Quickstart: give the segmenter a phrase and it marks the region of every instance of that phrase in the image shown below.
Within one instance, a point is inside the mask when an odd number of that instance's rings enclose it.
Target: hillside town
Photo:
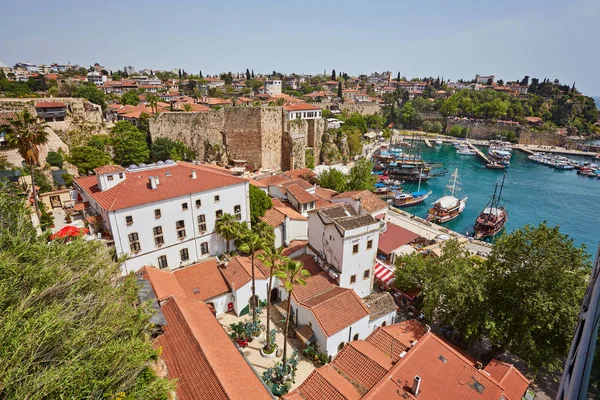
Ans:
[[[65,287],[100,280],[103,293],[121,290],[120,318],[130,317],[136,345],[131,345],[126,357],[145,357],[122,375],[133,374],[137,389],[121,381],[106,398],[232,399],[253,398],[298,400],[339,399],[543,399],[542,379],[561,369],[591,268],[586,253],[545,223],[502,235],[495,244],[442,226],[438,220],[420,217],[397,206],[404,196],[419,197],[422,181],[447,174],[421,160],[414,137],[428,147],[469,139],[518,146],[533,154],[532,145],[593,156],[600,147],[583,141],[600,134],[600,121],[595,102],[570,84],[527,76],[508,82],[489,74],[454,80],[443,77],[408,78],[388,71],[353,76],[334,70],[312,75],[248,70],[205,75],[201,71],[137,69],[129,65],[113,71],[98,63],[90,65],[16,63],[12,67],[0,62],[0,211],[0,244],[11,250],[10,262],[59,260],[56,268],[43,274],[51,283],[15,281],[33,289],[30,308],[47,297],[70,298]],[[397,188],[412,178],[391,176],[394,165],[411,161],[419,190]],[[26,398],[31,388],[18,386],[14,369],[9,382],[0,381],[0,398],[6,386],[14,390],[5,398]],[[27,256],[11,236],[46,256]],[[43,397],[58,398],[63,389],[46,384]],[[499,215],[500,194],[483,213]],[[114,376],[109,369],[89,373],[98,381]],[[30,294],[11,297],[24,310]],[[542,300],[532,305],[518,303],[525,294]],[[533,252],[531,243],[546,243],[548,251]],[[128,396],[144,384],[148,383],[149,393]],[[555,283],[573,289],[568,293],[554,293]],[[52,364],[49,350],[43,349],[43,363]],[[106,265],[88,271],[80,263]],[[512,264],[540,268],[525,272]],[[86,304],[95,303],[86,285]],[[100,394],[103,382],[88,392]],[[32,365],[27,374],[42,374]]]

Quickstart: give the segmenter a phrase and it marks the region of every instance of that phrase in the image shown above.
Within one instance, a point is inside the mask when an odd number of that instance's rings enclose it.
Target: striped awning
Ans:
[[[375,267],[375,275],[378,279],[387,284],[390,284],[395,278],[395,271],[390,267],[383,264],[379,262],[376,262]]]

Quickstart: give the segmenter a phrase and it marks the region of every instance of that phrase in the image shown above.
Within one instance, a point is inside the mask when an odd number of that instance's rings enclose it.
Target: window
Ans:
[[[130,244],[130,248],[132,252],[138,252],[141,250],[141,246],[140,246],[138,233],[132,233],[128,235],[128,236]]]
[[[357,254],[359,250],[359,246],[358,244],[354,244],[353,247],[353,254]]]
[[[240,205],[236,205],[234,208],[234,214],[236,218],[238,221],[241,220],[241,207]]]
[[[207,242],[203,242],[202,244],[201,242],[201,254],[204,255],[209,253],[208,244]]]
[[[166,255],[162,255],[158,257],[158,264],[159,268],[167,268],[168,266],[167,257]]]
[[[189,203],[185,202],[183,203],[182,204],[182,209],[183,211],[188,210],[188,204]]]
[[[217,210],[216,213],[216,219],[219,220],[223,215],[223,211],[221,210]]]
[[[366,279],[368,279],[370,276],[370,270],[365,270],[363,274],[363,278]]]
[[[189,259],[189,253],[187,248],[180,250],[180,258],[182,262],[184,261],[188,261]]]
[[[185,226],[185,222],[182,220],[176,222],[176,226],[177,234],[178,239],[182,239],[186,237]]]
[[[214,198],[214,202],[218,202],[220,201],[220,197],[219,195],[215,195]]]
[[[200,208],[201,206],[201,200],[199,199],[195,201],[195,204],[196,208]]]
[[[155,246],[159,246],[163,244],[164,244],[163,233],[161,225],[153,228],[153,232],[155,244]]]
[[[123,173],[119,173],[119,179],[123,179]]]
[[[385,327],[387,325],[387,321],[385,321],[382,323],[382,327]]]
[[[341,342],[338,347],[338,351],[341,351],[343,348],[345,344],[345,342]]]
[[[198,229],[200,233],[203,233],[207,231],[205,216],[204,214],[198,216]]]
[[[108,175],[107,178],[108,181],[112,181],[114,180],[114,176],[112,175]]]
[[[161,210],[159,209],[155,209],[154,212],[155,218],[161,218]]]
[[[133,224],[133,217],[131,216],[126,216],[125,219],[127,225],[129,225]]]
[[[371,239],[372,240],[368,240],[367,243],[367,249],[372,249],[373,245],[373,240]]]
[[[358,333],[353,336],[353,340],[355,341],[359,339],[359,334]]]
[[[350,283],[353,284],[356,282],[356,275],[352,275],[350,278]]]

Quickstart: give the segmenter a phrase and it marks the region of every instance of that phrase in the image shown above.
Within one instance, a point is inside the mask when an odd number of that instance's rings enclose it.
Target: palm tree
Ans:
[[[275,235],[273,227],[263,221],[259,221],[258,223],[252,225],[252,232],[261,237],[265,240],[266,244],[270,247],[274,246]]]
[[[251,287],[252,291],[251,304],[253,316],[253,322],[257,322],[256,306],[257,306],[255,290],[255,257],[256,251],[260,249],[264,244],[264,239],[261,237],[253,233],[250,233],[245,237],[244,242],[239,248],[240,251],[247,254],[250,253],[251,255],[252,277],[252,285]]]
[[[157,104],[159,99],[157,95],[152,94],[147,96],[147,101],[151,108],[154,114],[155,113],[156,115],[157,109]]]
[[[263,248],[263,253],[259,254],[258,257],[261,262],[270,269],[269,279],[267,293],[267,318],[266,331],[268,335],[270,331],[270,310],[273,275],[279,268],[279,262],[285,260],[283,253],[283,246],[278,248],[277,249],[271,246],[265,245]],[[269,354],[272,351],[271,346],[271,341],[267,340],[266,350]]]
[[[226,253],[229,254],[230,252],[230,241],[236,238],[238,234],[238,223],[235,216],[231,214],[225,213],[216,223],[215,228],[215,232],[223,238],[226,242]]]
[[[306,285],[306,278],[311,274],[303,268],[304,266],[302,262],[288,259],[274,275],[278,278],[282,280],[285,288],[288,292],[288,303],[284,333],[284,343],[282,363],[284,373],[287,373],[287,344],[291,309],[291,305],[292,295],[295,285]]]
[[[188,103],[184,103],[183,106],[183,111],[190,112],[191,112],[193,108],[192,104]]]
[[[7,133],[6,138],[10,145],[17,147],[18,151],[21,156],[30,167],[32,186],[35,208],[38,216],[40,212],[35,188],[34,173],[34,166],[40,165],[39,154],[39,146],[47,143],[48,139],[47,125],[40,122],[38,118],[26,109],[19,113],[6,125],[4,129]]]

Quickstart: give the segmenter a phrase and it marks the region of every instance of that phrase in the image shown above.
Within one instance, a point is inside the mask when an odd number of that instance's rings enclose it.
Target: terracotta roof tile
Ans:
[[[261,382],[204,303],[191,301],[186,299],[172,298],[162,306],[162,311],[167,321],[162,335],[156,340],[155,345],[162,347],[161,357],[167,366],[169,378],[177,380],[177,397],[181,400],[188,400],[271,399],[270,395]]]
[[[315,190],[315,195],[322,198],[323,199],[328,200],[330,199],[337,194],[337,192],[333,190],[320,187],[317,186]]]
[[[302,221],[308,220],[309,219],[298,212],[290,206],[285,205],[283,202],[281,207],[274,207],[276,210],[285,215],[289,217],[291,220]]]
[[[99,203],[105,210],[112,211],[156,202],[167,199],[218,188],[245,183],[247,180],[201,165],[184,162],[179,162],[171,166],[154,168],[146,170],[127,172],[125,174],[126,179],[114,187],[104,191],[100,191],[97,184],[97,179],[94,175],[75,179],[75,183]],[[157,189],[153,190],[149,188],[147,184],[149,176],[160,176],[160,183]],[[197,179],[192,179],[189,172],[194,168],[197,172]],[[170,172],[169,177],[164,172]],[[114,168],[119,166],[108,166]]]
[[[519,371],[511,364],[494,359],[492,359],[485,368],[484,371],[488,373],[505,389],[505,393],[509,400],[520,400],[526,391],[530,383],[530,381]]]
[[[326,365],[313,371],[305,381],[298,387],[297,391],[307,400],[357,400],[361,398],[361,395],[354,386],[345,379],[330,365]]]
[[[299,169],[289,170],[282,173],[281,175],[289,177],[291,179],[302,179],[306,180],[308,178],[316,178],[316,175],[311,169],[307,168],[301,168]]]
[[[284,223],[285,219],[285,214],[279,211],[275,208],[271,208],[271,209],[266,210],[264,217],[260,217],[261,220],[269,225],[273,227],[278,227]]]
[[[61,108],[66,107],[66,104],[62,102],[37,102],[35,106],[35,108]]]
[[[343,376],[347,379],[361,387],[365,393],[381,380],[392,367],[392,363],[390,359],[385,357],[381,351],[369,343],[362,340],[357,340],[349,343],[340,351],[331,364],[338,370],[342,372]]]
[[[174,270],[173,273],[186,294],[187,298],[193,300],[200,300],[205,301],[229,292],[229,288],[221,273],[216,259],[212,259],[182,268]]]
[[[301,303],[313,297],[337,287],[337,285],[333,279],[329,275],[326,271],[322,271],[305,279],[307,284],[295,287],[293,292],[293,296],[297,302]]]
[[[237,256],[230,259],[226,267],[222,266],[219,267],[225,279],[233,290],[240,288],[251,281],[251,277],[252,265],[250,257]],[[255,255],[255,279],[267,279],[269,275],[269,271],[260,261]]]
[[[410,351],[394,365],[388,374],[368,392],[364,399],[398,398],[399,394],[409,399],[418,399],[409,392],[415,375],[421,376],[419,400],[432,400],[440,398],[474,400],[499,400],[504,394],[504,389],[491,376],[475,367],[470,361],[440,338],[431,333],[426,333]]]
[[[176,296],[179,298],[183,299],[187,297],[186,293],[173,273],[169,271],[159,269],[154,267],[144,266],[136,273],[149,281],[154,291],[158,301],[162,301],[172,296]]]
[[[425,333],[425,327],[416,320],[412,319],[399,324],[395,324],[376,329],[366,340],[384,353],[394,362],[398,361],[401,353],[412,346],[414,342],[420,339]]]
[[[257,180],[269,186],[280,184],[284,182],[288,182],[292,180],[291,179],[285,176],[281,175],[274,175],[263,178]]]
[[[360,200],[361,205],[367,212],[371,213],[379,211],[388,208],[388,204],[381,199],[375,194],[368,190],[361,191],[357,191],[345,192],[332,197],[334,199],[338,199],[351,198],[354,200]]]
[[[304,189],[297,184],[293,184],[285,188],[287,192],[293,196],[300,204],[306,204],[312,202],[316,202],[318,199],[313,195],[309,193]]]
[[[307,246],[308,242],[307,240],[295,240],[290,242],[289,246],[284,249],[283,251],[283,255],[287,257]]]
[[[351,289],[337,287],[304,301],[300,304],[309,308],[326,335],[329,337],[352,324],[369,315],[368,310],[355,292]]]
[[[299,103],[295,104],[287,104],[282,107],[287,111],[304,111],[317,110],[321,110],[321,107],[320,107],[305,103]]]
[[[112,165],[107,165],[95,168],[93,171],[97,174],[116,173],[121,172],[125,172],[125,168],[119,165],[110,164]]]

